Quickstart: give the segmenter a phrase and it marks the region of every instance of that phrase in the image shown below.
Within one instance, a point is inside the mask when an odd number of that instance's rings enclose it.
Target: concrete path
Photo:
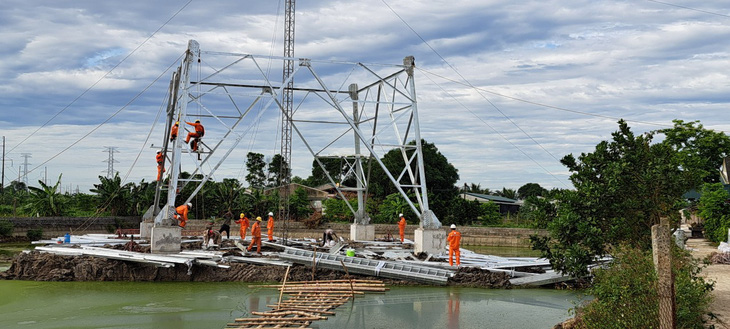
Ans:
[[[719,265],[710,265],[701,272],[705,277],[715,282],[715,286],[712,295],[714,299],[710,307],[711,311],[718,316],[720,322],[714,324],[718,328],[730,328],[730,265],[717,264]],[[713,246],[708,240],[695,238],[687,240],[687,247],[691,249],[693,256],[702,260],[708,256],[713,252],[718,252],[717,247]]]

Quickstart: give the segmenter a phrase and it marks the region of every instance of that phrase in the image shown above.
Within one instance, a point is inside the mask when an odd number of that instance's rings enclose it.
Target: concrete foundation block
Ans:
[[[178,227],[158,226],[151,229],[151,253],[178,253],[181,249],[181,233],[182,229]]]
[[[141,222],[140,225],[140,238],[143,239],[149,240],[151,236],[152,227],[154,226],[154,223],[150,222]]]
[[[367,241],[371,241],[375,240],[375,229],[374,225],[351,224],[350,229],[350,239],[352,240]]]
[[[417,228],[414,233],[414,252],[417,254],[423,252],[430,254],[437,254],[445,252],[447,234],[444,230],[436,229],[431,229]]]

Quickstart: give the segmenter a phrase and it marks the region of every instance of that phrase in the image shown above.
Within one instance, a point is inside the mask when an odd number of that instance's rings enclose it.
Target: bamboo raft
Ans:
[[[313,321],[327,320],[329,316],[335,316],[333,310],[351,300],[357,295],[368,293],[383,293],[388,290],[381,280],[355,280],[351,279],[339,280],[285,282],[288,275],[288,268],[283,283],[279,285],[258,285],[250,287],[277,288],[280,292],[278,304],[267,305],[271,310],[264,312],[250,312],[256,317],[236,318],[234,323],[228,323],[225,328],[308,328]],[[288,299],[282,300],[284,293],[288,295]]]

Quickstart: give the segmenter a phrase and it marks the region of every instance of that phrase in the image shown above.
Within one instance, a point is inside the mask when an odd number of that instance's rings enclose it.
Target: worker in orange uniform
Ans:
[[[186,122],[186,124],[193,126],[195,130],[193,132],[189,132],[186,138],[186,143],[189,143],[191,138],[193,138],[193,142],[191,144],[191,148],[193,151],[197,151],[198,147],[199,139],[203,137],[205,132],[203,125],[199,122],[201,121],[196,119],[194,123]]]
[[[400,220],[398,223],[400,239],[401,243],[405,242],[404,241],[404,236],[405,230],[407,223],[402,213],[399,214]]]
[[[235,223],[240,224],[240,238],[242,242],[245,238],[246,230],[247,230],[250,224],[250,222],[248,218],[243,214],[245,213],[241,213],[240,216],[239,220],[236,220]]]
[[[268,242],[274,242],[275,240],[273,238],[274,220],[273,213],[271,212],[268,213],[267,230],[268,238]]]
[[[452,231],[448,235],[447,240],[449,244],[449,262],[450,266],[453,266],[453,257],[455,253],[457,267],[460,266],[460,242],[461,236],[460,232],[456,231],[456,227],[453,223],[450,227]]]
[[[171,130],[170,139],[171,142],[175,140],[176,139],[178,135],[179,125],[179,121],[178,121],[172,126]]]
[[[165,171],[164,166],[164,156],[161,151],[157,151],[156,157],[157,167],[157,172],[158,170],[157,177],[157,181],[160,181],[162,177],[163,172]]]
[[[188,213],[191,208],[192,208],[192,204],[191,203],[187,203],[176,207],[176,212],[174,216],[175,219],[179,221],[179,225],[182,229],[186,226],[186,222],[188,221]]]
[[[251,251],[251,250],[255,244],[257,247],[257,253],[261,254],[261,221],[262,221],[261,217],[257,217],[255,222],[254,223],[251,228],[252,237],[251,242],[247,249],[247,251]]]

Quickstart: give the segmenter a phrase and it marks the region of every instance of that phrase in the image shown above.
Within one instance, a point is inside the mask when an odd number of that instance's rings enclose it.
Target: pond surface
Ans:
[[[278,303],[278,292],[274,289],[251,287],[247,283],[113,282],[58,282],[0,281],[0,328],[145,328],[154,329],[177,328],[223,328],[237,318],[249,316],[251,311],[267,311],[269,305]],[[314,322],[310,327],[318,328],[549,328],[570,316],[569,311],[581,297],[578,292],[543,289],[524,289],[494,290],[446,287],[392,287],[387,293],[358,296],[353,303],[345,304],[335,310],[336,314],[325,321]]]

